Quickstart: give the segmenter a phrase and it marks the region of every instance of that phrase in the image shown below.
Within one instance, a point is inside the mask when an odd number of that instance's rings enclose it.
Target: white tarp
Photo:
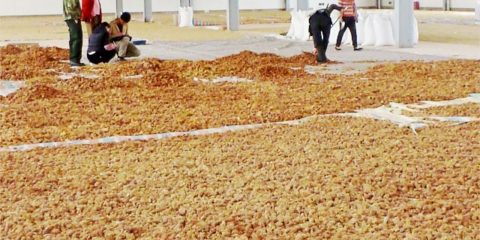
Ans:
[[[480,94],[472,94],[468,97],[446,101],[425,101],[418,104],[411,104],[407,105],[396,103],[392,103],[388,106],[383,106],[371,109],[364,109],[356,111],[353,113],[346,113],[341,115],[369,118],[389,121],[401,127],[410,127],[415,133],[417,129],[425,127],[432,123],[432,120],[444,122],[452,122],[456,124],[462,123],[466,123],[474,121],[480,121],[480,119],[471,117],[459,117],[455,116],[451,117],[436,116],[422,117],[412,117],[403,115],[401,111],[406,111],[415,112],[419,109],[425,109],[435,107],[461,105],[469,103],[476,103],[480,104]]]
[[[0,96],[6,97],[7,96],[15,92],[26,84],[25,83],[24,81],[14,81],[0,80]]]
[[[227,83],[251,83],[255,81],[249,79],[237,77],[235,76],[226,76],[224,77],[220,77],[213,79],[205,79],[194,77],[193,80],[194,81],[196,82],[216,84]]]

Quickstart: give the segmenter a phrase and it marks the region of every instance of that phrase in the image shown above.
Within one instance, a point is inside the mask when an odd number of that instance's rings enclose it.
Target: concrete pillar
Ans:
[[[233,31],[238,31],[239,29],[240,22],[239,11],[239,0],[228,0],[227,19],[227,26],[228,30]]]
[[[475,14],[475,22],[478,24],[480,24],[480,0],[478,0],[476,1]]]
[[[382,9],[382,0],[377,0],[376,3],[377,10],[378,9]]]
[[[308,10],[309,8],[309,0],[297,0],[297,9],[295,10]]]
[[[413,5],[413,0],[395,0],[395,19],[396,43],[397,47],[404,48],[408,48],[413,47],[414,43],[414,33],[413,28],[414,24]]]
[[[191,5],[191,1],[189,0],[180,0],[180,6],[183,7],[190,7]]]
[[[123,0],[116,0],[116,16],[119,17],[120,17],[120,16],[123,11]]]
[[[152,0],[144,0],[144,22],[152,22],[153,18],[152,7]]]
[[[444,11],[450,11],[451,9],[451,0],[443,0],[444,7]]]
[[[286,0],[287,10],[289,11],[293,10],[297,11],[298,10],[297,3],[298,0]]]

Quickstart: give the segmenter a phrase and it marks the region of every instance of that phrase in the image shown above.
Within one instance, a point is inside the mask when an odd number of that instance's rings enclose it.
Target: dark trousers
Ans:
[[[329,40],[331,27],[331,20],[330,16],[321,12],[317,12],[311,16],[309,20],[309,25],[310,23],[309,29],[310,33],[313,37],[314,45],[318,52],[317,57],[317,62],[327,62],[326,51],[328,47]]]
[[[115,50],[109,51],[103,50],[105,51],[98,51],[91,55],[87,53],[87,57],[90,62],[95,64],[102,63],[107,63],[115,56],[116,52]]]
[[[312,30],[311,28],[315,48],[318,50],[317,58],[317,62],[327,62],[326,51],[327,50],[329,41],[330,31],[331,28],[328,26],[323,26],[325,27],[319,26],[312,26]]]
[[[80,20],[76,20],[70,19],[65,21],[69,29],[70,38],[69,42],[70,56],[70,60],[71,62],[80,63],[81,57],[82,46],[83,38],[83,34]]]
[[[355,17],[344,17],[343,20],[344,21],[344,25],[340,30],[338,34],[336,45],[338,47],[341,45],[342,39],[345,32],[347,28],[349,29],[352,37],[352,43],[354,48],[357,48],[357,39],[356,26],[356,22]]]

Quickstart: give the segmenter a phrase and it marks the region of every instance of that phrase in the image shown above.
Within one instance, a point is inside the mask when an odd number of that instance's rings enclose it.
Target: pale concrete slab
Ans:
[[[274,35],[270,36],[250,36],[236,40],[201,41],[183,42],[173,41],[169,42],[165,41],[157,41],[144,45],[138,46],[142,53],[142,57],[148,57],[164,59],[211,60],[217,58],[238,53],[242,51],[247,50],[259,53],[272,53],[286,57],[312,51],[313,42],[309,41],[305,42],[286,40]],[[389,61],[416,60],[468,59],[480,59],[480,46],[426,42],[422,42],[412,48],[402,49],[393,46],[379,47],[365,47],[363,51],[353,51],[352,46],[342,46],[342,51],[337,51],[331,46],[328,48],[327,55],[329,59],[342,62]],[[64,48],[68,48],[68,40],[46,40],[44,41],[30,41],[30,43],[37,43],[41,46],[55,46]],[[2,41],[0,47],[10,43],[21,43],[17,41]],[[84,48],[86,48],[86,39],[84,42]],[[84,56],[83,62],[88,62]]]

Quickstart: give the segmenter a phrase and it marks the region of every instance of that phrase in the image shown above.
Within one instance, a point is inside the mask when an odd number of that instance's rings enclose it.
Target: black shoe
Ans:
[[[342,49],[338,46],[335,46],[335,48],[338,52],[339,51]]]
[[[362,48],[356,47],[358,48],[354,48],[354,51],[360,51],[364,48]]]
[[[71,61],[70,64],[71,67],[82,67],[86,65],[84,63]]]
[[[125,57],[118,57],[119,61],[126,61]]]

